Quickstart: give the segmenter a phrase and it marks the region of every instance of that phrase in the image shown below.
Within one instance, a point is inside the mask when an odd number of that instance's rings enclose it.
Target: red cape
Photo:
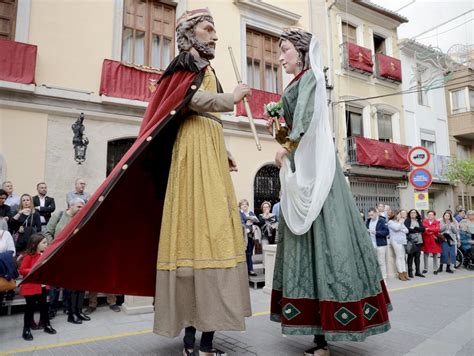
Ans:
[[[157,256],[163,204],[165,195],[173,145],[182,117],[181,112],[202,82],[203,72],[180,70],[162,77],[155,93],[147,108],[137,140],[107,178],[95,192],[85,206],[55,238],[24,282],[39,283],[72,289],[131,295],[154,296]]]

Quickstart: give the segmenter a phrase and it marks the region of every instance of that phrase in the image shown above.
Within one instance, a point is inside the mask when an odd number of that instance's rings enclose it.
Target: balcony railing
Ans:
[[[357,165],[405,171],[410,171],[410,165],[407,156],[409,150],[408,146],[365,138],[360,136],[346,138],[347,156],[347,163],[351,165]]]
[[[279,94],[268,92],[262,90],[256,89],[252,89],[252,93],[248,98],[249,105],[252,112],[252,116],[257,119],[262,119],[264,112],[264,105],[270,102],[277,102],[281,100],[281,95]],[[237,105],[236,116],[247,116],[243,103],[242,101]]]
[[[435,181],[448,182],[448,178],[447,180],[446,175],[449,163],[451,162],[452,158],[448,156],[435,155],[431,155],[431,158],[428,164],[424,168],[430,171]]]
[[[401,61],[395,58],[379,53],[378,52],[375,56],[376,72],[376,76],[380,79],[388,80],[393,82],[400,83],[402,80],[401,65]]]
[[[0,80],[24,84],[35,84],[35,74],[37,50],[37,46],[8,40],[0,39]]]
[[[161,72],[150,68],[145,68],[137,66],[129,65],[116,61],[105,59],[103,63],[100,90],[100,95],[105,95],[111,97],[144,101],[149,101],[156,89],[157,82],[161,75]]]
[[[373,74],[373,65],[372,54],[371,50],[357,45],[349,42],[345,42],[340,45],[342,52],[342,64],[345,70],[349,70],[356,71],[366,75],[370,75]]]

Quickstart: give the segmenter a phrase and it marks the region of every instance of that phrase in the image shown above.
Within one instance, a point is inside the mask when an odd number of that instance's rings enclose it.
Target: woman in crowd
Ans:
[[[0,226],[0,277],[5,278],[8,282],[17,277],[17,273],[15,265],[14,258],[16,252],[12,236],[8,230],[6,226]],[[5,295],[8,290],[2,292],[0,289],[0,307],[2,306],[3,300]],[[4,220],[0,218],[0,224],[5,221]]]
[[[472,246],[474,242],[474,210],[467,210],[466,218],[461,220],[459,224],[460,231],[460,235],[461,249],[463,250],[466,257],[465,260],[465,264],[468,265],[468,259],[474,259]]]
[[[424,260],[424,265],[423,274],[426,274],[428,272],[428,268],[429,254],[432,254],[433,258],[433,272],[438,270],[438,260],[441,253],[441,241],[439,241],[440,229],[440,222],[436,218],[436,211],[430,210],[427,214],[427,218],[423,220],[423,226],[425,227],[425,231],[423,234],[423,244],[422,248]]]
[[[84,200],[80,198],[75,198],[70,201],[69,209],[53,214],[47,225],[45,235],[48,236],[48,240],[52,241],[59,233],[83,207],[85,204]],[[92,319],[82,312],[84,300],[85,292],[78,290],[66,290],[65,288],[63,296],[65,296],[65,302],[68,312],[68,317],[67,321],[74,324],[82,324],[82,321],[88,321]],[[55,315],[55,303],[57,303],[57,299],[59,292],[58,288],[53,287],[51,295],[52,306],[50,311],[52,315]]]
[[[406,234],[408,233],[408,228],[404,225],[405,219],[401,217],[401,213],[396,210],[390,213],[389,218],[388,225],[391,245],[395,253],[396,259],[396,266],[398,274],[398,278],[403,281],[408,281],[409,279],[406,268],[405,257],[405,246],[407,242]]]
[[[13,235],[17,237],[15,242],[17,254],[21,254],[27,246],[30,238],[35,232],[41,232],[41,223],[40,214],[35,209],[32,198],[29,194],[23,194],[20,199],[20,205],[17,213],[12,218],[9,223],[10,228],[13,232]]]
[[[271,211],[271,203],[267,201],[264,201],[261,206],[263,213],[258,216],[262,233],[262,240],[267,239],[269,244],[275,244],[276,231],[277,223],[277,219],[275,215]]]
[[[255,232],[254,225],[259,222],[258,218],[256,217],[254,212],[249,210],[249,203],[247,199],[242,199],[239,203],[241,223],[243,224],[247,240],[246,255],[247,267],[249,276],[257,276],[256,272],[254,272],[253,267],[253,263],[252,259],[254,247]]]
[[[443,271],[443,264],[447,264],[446,272],[453,273],[453,271],[451,268],[451,264],[455,265],[456,251],[456,246],[459,245],[458,236],[458,231],[457,222],[453,219],[452,212],[446,211],[443,215],[440,225],[440,231],[442,235],[441,240],[441,246],[442,250],[441,257],[441,262],[438,270],[434,272],[436,274]]]
[[[426,230],[422,223],[421,217],[419,213],[416,209],[411,209],[408,213],[409,218],[405,220],[404,223],[408,230],[406,249],[407,257],[408,270],[408,274],[409,278],[414,278],[413,271],[413,260],[415,263],[415,275],[423,278],[426,276],[420,273],[420,265],[421,245],[423,244],[423,240],[422,233]]]
[[[34,340],[31,331],[31,326],[33,322],[35,309],[39,307],[40,315],[40,321],[38,325],[42,325],[45,333],[52,334],[56,334],[56,330],[52,328],[49,318],[48,313],[47,296],[49,287],[38,284],[26,283],[20,285],[20,295],[24,296],[26,301],[26,305],[24,317],[24,324],[22,337],[28,341]],[[40,233],[35,233],[30,237],[24,257],[22,259],[19,271],[22,276],[26,276],[31,270],[39,259],[46,248],[48,243],[46,237]]]

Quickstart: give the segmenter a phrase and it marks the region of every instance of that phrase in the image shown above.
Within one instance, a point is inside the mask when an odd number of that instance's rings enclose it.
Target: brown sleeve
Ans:
[[[199,112],[228,112],[234,110],[234,103],[233,94],[229,93],[214,93],[198,90],[193,96],[189,104],[189,108],[194,111]]]

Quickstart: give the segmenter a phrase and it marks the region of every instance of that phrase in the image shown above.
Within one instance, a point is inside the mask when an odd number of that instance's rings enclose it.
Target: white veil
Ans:
[[[320,44],[313,35],[310,45],[309,56],[312,70],[317,81],[314,104],[314,110],[311,122],[307,131],[303,136],[300,141],[294,157],[295,165],[295,172],[292,172],[289,159],[285,157],[280,173],[280,179],[282,188],[281,203],[281,208],[287,225],[294,234],[301,235],[307,232],[321,212],[324,203],[331,189],[335,174],[336,163],[335,150],[329,121],[325,80],[321,63]]]

